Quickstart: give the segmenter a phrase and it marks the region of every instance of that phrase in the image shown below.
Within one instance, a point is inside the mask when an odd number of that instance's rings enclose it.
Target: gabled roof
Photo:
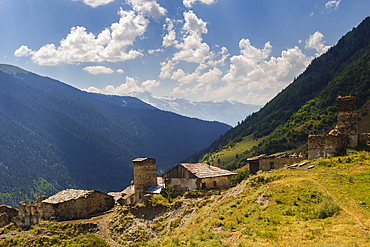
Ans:
[[[90,194],[95,193],[100,193],[105,194],[99,191],[93,190],[81,190],[71,189],[68,189],[61,191],[45,200],[41,201],[44,203],[56,204],[72,200],[75,200],[81,198],[88,197]],[[108,195],[106,193],[106,196],[110,196]]]
[[[179,164],[179,166],[182,166],[198,178],[207,178],[214,177],[227,176],[236,175],[238,174],[227,170],[226,170],[213,166],[203,163],[192,164],[186,163],[182,163],[184,164]]]

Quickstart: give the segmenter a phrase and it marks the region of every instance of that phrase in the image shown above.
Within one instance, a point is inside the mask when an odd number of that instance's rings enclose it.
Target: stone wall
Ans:
[[[304,160],[306,160],[306,158],[304,157],[293,157],[295,158],[289,157],[284,157],[282,158],[268,158],[259,160],[259,170],[266,171],[268,171],[274,169],[279,169],[287,165],[296,164],[294,163],[299,163]]]
[[[220,189],[229,188],[231,185],[231,176],[219,176],[217,177],[203,178],[199,181],[200,183],[199,189]]]
[[[105,211],[113,207],[114,205],[114,201],[113,197],[101,192],[97,191],[91,191],[91,192],[79,198],[55,203],[46,200],[42,202],[39,208],[39,214],[41,219],[49,219],[52,217],[59,220],[73,219],[77,219],[84,218],[94,213]]]
[[[338,134],[342,135],[344,147],[356,148],[358,142],[358,134],[359,136],[358,127],[357,111],[356,107],[355,98],[353,97],[340,97],[340,95],[337,99],[337,124],[335,128],[338,132]]]
[[[12,218],[17,216],[18,214],[18,209],[13,208],[5,205],[0,205],[0,227],[2,227],[9,224],[11,222]]]
[[[342,147],[342,139],[340,135],[310,135],[308,138],[308,159],[312,159],[320,157],[325,157],[329,154],[334,154],[339,151]]]
[[[354,97],[340,97],[340,95],[337,99],[337,124],[335,128],[331,130],[329,134],[325,135],[310,135],[308,138],[308,147],[309,159],[312,159],[320,157],[325,157],[329,154],[334,154],[344,148],[355,148],[358,144],[359,139],[358,124],[356,105]]]
[[[35,201],[37,202],[31,201],[27,204],[27,203],[23,201],[18,204],[18,214],[12,221],[18,226],[30,226],[39,223],[41,219],[42,215],[41,208],[40,210],[41,202],[49,197],[41,196]]]
[[[362,133],[359,137],[359,142],[360,142],[364,144],[370,145],[370,133]]]
[[[156,160],[151,158],[139,158],[134,160],[133,159],[134,174],[135,196],[135,200],[138,204],[139,203],[143,202],[143,198],[145,194],[144,191],[153,186],[157,185],[157,177],[156,164]]]

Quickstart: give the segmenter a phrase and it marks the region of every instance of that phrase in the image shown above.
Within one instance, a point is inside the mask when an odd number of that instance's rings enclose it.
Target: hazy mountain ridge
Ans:
[[[41,194],[49,195],[62,189],[70,187],[111,191],[123,189],[133,179],[132,159],[142,156],[156,158],[159,171],[164,171],[191,153],[209,144],[231,127],[217,122],[209,122],[185,117],[172,113],[159,110],[137,99],[130,97],[109,96],[93,94],[81,91],[58,81],[31,73],[9,65],[0,65],[0,96],[1,100],[0,109],[1,138],[0,143],[1,151],[0,172],[0,203],[15,205],[22,200],[34,200]]]
[[[230,101],[225,100],[221,102],[207,101],[194,102],[184,99],[175,98],[169,97],[161,97],[155,96],[148,92],[142,93],[135,93],[131,95],[134,96],[149,104],[162,110],[170,111],[182,115],[201,119],[211,121],[218,121],[226,123],[230,125],[234,126],[248,115],[252,114],[254,112],[259,110],[262,106],[260,105],[245,104],[235,101],[230,102]]]

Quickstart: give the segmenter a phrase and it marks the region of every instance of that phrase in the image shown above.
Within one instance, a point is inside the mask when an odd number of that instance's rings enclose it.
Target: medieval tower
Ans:
[[[156,160],[151,158],[138,158],[134,160],[133,159],[134,175],[135,198],[135,202],[139,203],[143,202],[144,191],[153,186],[157,185],[157,177],[156,164]]]
[[[357,146],[359,133],[358,128],[357,110],[356,108],[355,97],[340,97],[340,95],[337,99],[337,124],[335,128],[342,137],[342,143],[344,144],[344,148],[354,148]]]

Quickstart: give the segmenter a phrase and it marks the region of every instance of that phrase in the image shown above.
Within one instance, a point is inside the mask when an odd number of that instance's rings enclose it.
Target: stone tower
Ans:
[[[342,137],[342,142],[345,148],[350,147],[348,148],[353,148],[357,146],[358,142],[358,134],[359,136],[358,127],[357,110],[356,108],[355,97],[340,97],[340,95],[337,99],[337,124],[336,128],[335,128]]]
[[[135,198],[135,202],[139,203],[143,202],[144,191],[153,186],[157,185],[157,177],[156,164],[156,160],[151,158],[138,158],[134,160],[133,159],[134,175]]]

